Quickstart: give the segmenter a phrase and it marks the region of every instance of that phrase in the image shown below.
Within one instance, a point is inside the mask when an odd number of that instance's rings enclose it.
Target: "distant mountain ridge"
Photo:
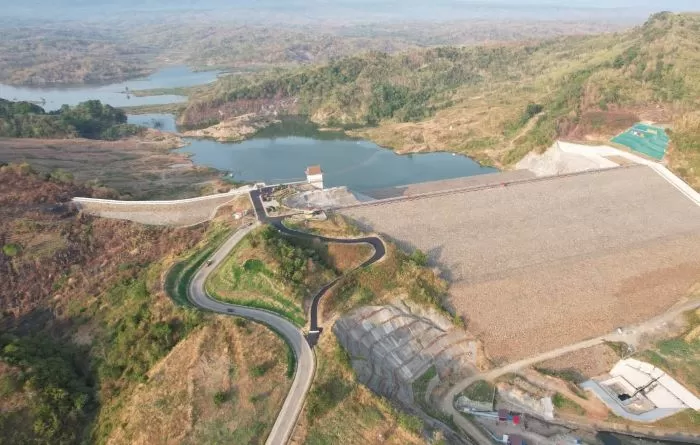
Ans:
[[[218,16],[229,15],[228,19],[237,18],[263,21],[273,19],[281,22],[285,20],[296,21],[302,19],[347,21],[356,20],[391,21],[418,20],[493,19],[551,19],[594,18],[625,19],[624,15],[637,18],[647,15],[661,7],[675,11],[692,10],[698,6],[691,0],[670,0],[661,4],[647,0],[571,0],[566,2],[547,0],[439,0],[427,3],[419,0],[382,0],[378,1],[356,0],[343,0],[331,2],[324,0],[262,0],[253,2],[241,0],[208,0],[180,1],[152,0],[123,0],[119,2],[76,0],[37,0],[30,3],[11,3],[3,6],[3,15],[6,19],[15,18],[47,20],[78,20],[85,19],[107,21],[117,19],[137,20],[133,13],[145,14],[200,13],[214,13]]]

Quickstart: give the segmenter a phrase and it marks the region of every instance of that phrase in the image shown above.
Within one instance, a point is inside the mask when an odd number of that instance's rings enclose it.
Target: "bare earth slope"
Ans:
[[[343,214],[395,239],[405,247],[422,249],[445,270],[451,282],[451,301],[458,313],[467,319],[467,328],[482,339],[492,357],[514,359],[548,350],[612,330],[617,326],[639,321],[661,312],[680,299],[700,273],[700,209],[647,167],[630,167],[555,178],[481,190],[343,210]]]

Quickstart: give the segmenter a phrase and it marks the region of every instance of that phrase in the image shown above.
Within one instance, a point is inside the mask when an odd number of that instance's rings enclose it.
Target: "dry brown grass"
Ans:
[[[213,180],[216,174],[208,169],[195,167],[187,156],[168,151],[172,147],[177,146],[176,142],[165,136],[163,141],[156,141],[149,135],[146,142],[134,138],[126,141],[101,141],[81,139],[50,140],[38,139],[0,139],[0,162],[13,163],[27,162],[40,172],[51,172],[57,169],[63,169],[72,173],[77,181],[94,181],[137,198],[157,199],[180,198],[200,195],[199,190],[202,182]]]
[[[664,428],[674,431],[683,431],[687,433],[692,433],[696,434],[700,433],[700,413],[691,409],[688,409],[654,423],[655,427]]]
[[[5,413],[22,410],[28,406],[30,402],[28,395],[16,390],[22,378],[22,369],[16,366],[10,365],[0,360],[0,413]]]
[[[216,316],[202,328],[177,345],[165,358],[150,370],[147,382],[136,387],[115,415],[116,425],[108,440],[108,444],[138,444],[263,443],[277,415],[291,382],[286,376],[286,346],[280,338],[263,326],[251,322],[237,323],[232,319]],[[250,370],[258,364],[269,368],[262,377],[255,377]],[[222,403],[215,403],[215,395],[219,392],[226,394]]]
[[[596,397],[583,397],[584,393],[578,390],[569,383],[557,378],[544,375],[532,370],[522,371],[522,375],[531,383],[545,389],[562,395],[573,402],[585,411],[586,416],[598,420],[605,420],[608,416],[609,411],[605,404]],[[580,414],[576,408],[572,406],[567,407],[572,409],[567,410],[565,405],[563,411],[567,414]],[[557,409],[558,413],[562,414],[562,409]]]
[[[372,247],[367,245],[349,245],[345,244],[329,243],[328,246],[328,254],[333,267],[340,272],[345,272],[353,269],[359,266],[364,261],[372,255]]]
[[[340,215],[334,214],[330,214],[327,220],[323,221],[312,220],[306,221],[305,225],[299,229],[320,233],[326,236],[333,237],[351,237],[359,235],[360,233],[357,228],[353,226],[350,222]]]
[[[700,111],[695,111],[677,119],[674,123],[670,146],[666,157],[670,168],[696,190],[700,190],[700,150],[697,142],[700,131]],[[676,135],[682,135],[684,140],[683,144],[678,144]]]
[[[311,390],[331,380],[337,380],[351,387],[348,393],[334,406],[317,418],[310,420],[308,414],[309,405],[308,401],[300,417],[301,422],[295,431],[290,443],[296,445],[311,443],[321,445],[352,445],[360,443],[372,444],[377,443],[393,445],[425,444],[420,436],[407,430],[399,424],[399,413],[389,402],[376,396],[366,387],[355,382],[354,374],[342,358],[343,353],[334,335],[330,333],[322,336],[316,349],[317,359],[317,370]]]

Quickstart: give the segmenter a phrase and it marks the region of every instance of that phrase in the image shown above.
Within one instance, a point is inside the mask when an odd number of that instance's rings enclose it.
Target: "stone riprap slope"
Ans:
[[[348,351],[359,380],[378,394],[409,404],[414,402],[412,383],[434,366],[440,379],[452,375],[474,372],[477,358],[477,343],[461,329],[455,329],[449,320],[435,311],[418,308],[402,302],[394,305],[361,307],[336,321],[332,329],[342,346]]]
[[[481,187],[500,184],[506,182],[516,181],[529,179],[535,176],[533,172],[526,170],[517,170],[498,173],[484,174],[443,180],[418,183],[401,186],[370,190],[363,193],[371,198],[380,199],[384,199],[400,197],[407,197],[438,192],[461,189]]]
[[[93,215],[106,218],[128,220],[148,225],[191,226],[212,219],[219,207],[250,191],[251,187],[245,186],[225,193],[181,200],[163,201],[124,201],[74,197],[73,202],[81,211]]]
[[[639,322],[665,310],[681,298],[700,276],[700,208],[649,167],[633,166],[536,180],[491,188],[347,209],[340,212],[371,230],[385,234],[407,249],[421,248],[443,270],[450,281],[451,304],[467,321],[467,328],[485,342],[486,350],[493,358],[513,360],[612,331],[617,327]]]

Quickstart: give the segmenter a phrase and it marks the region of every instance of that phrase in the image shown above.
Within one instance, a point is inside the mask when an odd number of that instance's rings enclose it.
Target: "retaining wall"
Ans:
[[[179,200],[163,201],[124,201],[77,197],[73,199],[74,204],[82,211],[91,215],[107,218],[127,220],[151,225],[189,226],[201,223],[212,219],[221,206],[247,193],[255,187],[245,186],[226,193]]]

